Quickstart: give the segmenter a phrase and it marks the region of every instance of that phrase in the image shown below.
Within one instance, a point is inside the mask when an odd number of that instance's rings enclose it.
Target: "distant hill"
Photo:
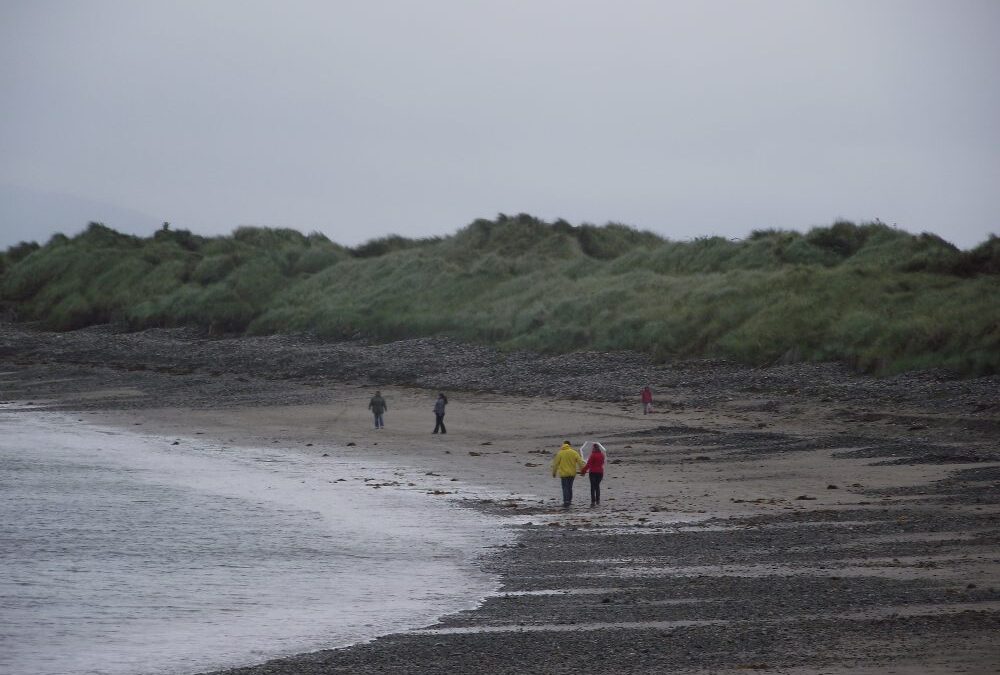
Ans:
[[[62,193],[32,190],[7,184],[0,184],[0,247],[12,246],[23,241],[47,241],[52,234],[59,232],[72,234],[84,230],[89,222],[102,222],[128,233],[147,233],[153,231],[163,220],[134,210]]]
[[[146,238],[125,235],[95,222],[74,238],[55,237],[45,245],[12,246],[0,258],[0,302],[6,315],[61,331],[109,321],[128,329],[193,325],[215,334],[309,333],[329,338],[360,337],[382,340],[431,335],[545,352],[636,350],[663,359],[712,355],[762,365],[798,360],[840,360],[871,373],[943,366],[968,375],[1000,373],[1000,239],[995,236],[966,252],[931,234],[913,235],[880,223],[839,222],[807,232],[757,231],[741,242],[714,237],[679,243],[618,224],[574,226],[564,221],[545,222],[529,215],[501,216],[491,220],[479,219],[449,237],[414,240],[392,236],[347,249],[318,234],[304,235],[294,230],[242,227],[225,237],[201,237],[186,231],[161,230]]]

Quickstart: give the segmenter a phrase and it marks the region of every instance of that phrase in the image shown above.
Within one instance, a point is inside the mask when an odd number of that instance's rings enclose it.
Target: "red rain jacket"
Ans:
[[[581,475],[585,475],[588,471],[597,474],[604,474],[605,456],[602,452],[594,450],[589,455],[586,464],[581,471]]]

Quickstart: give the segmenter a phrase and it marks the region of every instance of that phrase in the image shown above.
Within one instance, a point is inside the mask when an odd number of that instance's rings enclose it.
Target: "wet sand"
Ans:
[[[277,445],[319,455],[337,453],[389,461],[409,469],[405,488],[502,514],[519,538],[483,563],[503,580],[501,592],[474,610],[447,616],[432,626],[350,647],[269,662],[228,673],[528,672],[687,673],[1000,673],[1000,528],[1000,415],[995,378],[970,381],[927,378],[878,380],[827,371],[819,387],[812,367],[746,371],[745,387],[719,389],[717,366],[684,366],[686,386],[658,387],[653,366],[618,384],[634,398],[603,391],[592,397],[476,390],[449,387],[448,435],[432,435],[435,388],[389,383],[379,374],[344,381],[267,373],[234,365],[214,374],[198,364],[157,371],[130,352],[131,368],[79,358],[82,350],[8,347],[0,380],[3,397],[73,411],[82,418],[184,439],[198,437],[236,444]],[[586,480],[578,480],[574,507],[561,509],[558,485],[548,472],[549,458],[563,440],[599,439],[609,447],[609,462],[600,508],[589,508]],[[373,431],[365,405],[376,387],[389,399],[385,430]],[[651,380],[662,404],[653,415],[642,415],[636,393]],[[611,366],[580,356],[587,377],[625,377]],[[534,381],[515,385],[529,389],[558,384],[541,365]],[[725,375],[741,382],[737,366]],[[462,365],[448,375],[461,381]]]

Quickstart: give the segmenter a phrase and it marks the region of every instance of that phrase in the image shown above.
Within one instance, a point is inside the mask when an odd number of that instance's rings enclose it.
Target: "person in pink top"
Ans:
[[[600,504],[600,485],[604,477],[605,465],[605,455],[602,444],[597,443],[592,443],[591,451],[585,465],[579,473],[586,476],[589,472],[590,482],[591,504],[592,508]]]
[[[653,412],[653,397],[651,389],[647,384],[641,391],[641,401],[643,405],[643,414],[649,414]]]

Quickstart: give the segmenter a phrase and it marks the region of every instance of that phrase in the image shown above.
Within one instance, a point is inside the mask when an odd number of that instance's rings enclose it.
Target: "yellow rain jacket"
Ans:
[[[552,474],[555,478],[558,474],[559,478],[575,476],[578,472],[585,464],[580,454],[573,447],[568,444],[564,443],[560,449],[556,454],[552,462]]]

